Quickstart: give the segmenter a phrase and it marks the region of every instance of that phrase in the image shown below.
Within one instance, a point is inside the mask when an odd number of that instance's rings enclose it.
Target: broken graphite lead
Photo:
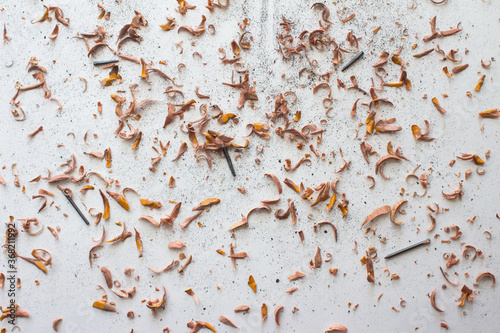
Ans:
[[[119,59],[110,59],[112,60],[95,61],[93,63],[94,66],[98,66],[105,65],[113,63],[115,63],[119,62]]]
[[[422,245],[428,244],[430,243],[430,239],[427,239],[409,246],[394,252],[386,256],[384,259],[388,259],[395,256],[403,253],[418,247]]]
[[[64,188],[64,189],[59,186],[58,187],[62,192],[67,199],[83,220],[88,226],[89,224],[89,222],[85,216],[78,207],[74,201],[72,197],[72,191],[68,188]]]
[[[342,72],[349,68],[351,66],[365,54],[363,53],[365,52],[361,51],[353,57],[341,70]]]
[[[236,174],[233,166],[232,161],[229,155],[228,151],[226,147],[222,148],[224,154],[230,169],[233,176],[236,177]]]

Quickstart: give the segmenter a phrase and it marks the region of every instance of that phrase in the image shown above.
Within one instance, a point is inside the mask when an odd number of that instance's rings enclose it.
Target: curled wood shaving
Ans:
[[[429,216],[431,220],[431,225],[427,231],[429,232],[433,230],[434,230],[436,224],[436,220],[430,213]]]
[[[59,330],[60,323],[61,323],[63,319],[62,318],[58,318],[54,320],[52,326],[54,331],[58,332]]]
[[[147,215],[144,215],[139,217],[139,220],[145,220],[149,222],[155,226],[156,227],[160,227],[160,223],[157,221],[151,216]]]
[[[164,309],[165,307],[165,303],[167,298],[166,294],[166,290],[164,286],[163,289],[164,292],[161,300],[155,299],[157,300],[149,300],[146,302],[146,306],[152,310],[152,314],[154,315],[157,309],[162,308]]]
[[[109,201],[102,191],[103,190],[99,190],[101,197],[103,201],[104,209],[102,218],[105,220],[109,218],[110,212],[110,208]]]
[[[252,289],[254,292],[255,294],[256,292],[256,285],[254,277],[251,274],[249,277],[248,284]]]
[[[440,37],[440,35],[436,30],[436,16],[434,16],[429,23],[431,27],[431,34],[423,37],[423,41],[426,42],[430,41],[438,37]]]
[[[470,245],[466,245],[465,250],[464,248],[463,254],[462,254],[464,258],[468,259],[469,258],[469,254],[468,252],[472,250],[474,251],[474,256],[470,259],[473,260],[475,259],[477,255],[480,250],[479,251],[474,247]]]
[[[243,226],[248,225],[248,219],[251,213],[258,210],[264,209],[268,211],[269,214],[271,211],[270,207],[265,204],[264,205],[256,207],[252,209],[248,212],[246,216],[242,215],[242,220],[239,221],[233,224],[228,230],[231,231]],[[270,203],[270,201],[265,202],[268,203]]]
[[[101,238],[100,243],[93,247],[89,250],[89,260],[90,266],[92,269],[92,259],[94,258],[95,254],[93,252],[95,249],[103,247],[102,242],[104,240],[105,232],[103,234],[103,238]]]
[[[112,243],[120,241],[124,241],[126,239],[130,237],[132,237],[132,233],[126,229],[126,225],[127,224],[123,223],[123,229],[121,233],[113,239],[106,241],[108,243]]]
[[[391,212],[391,208],[389,205],[385,205],[376,209],[367,217],[363,223],[362,222],[361,228],[365,225],[370,222],[377,217],[388,213]]]
[[[27,138],[31,138],[38,134],[39,132],[43,131],[43,126],[40,126],[39,128],[32,132],[27,135]]]
[[[318,89],[323,88],[327,88],[328,90],[328,98],[331,98],[331,95],[332,91],[330,85],[328,83],[322,82],[324,83],[320,83],[313,88],[313,95],[315,95]]]
[[[445,194],[442,190],[442,194],[446,199],[451,200],[458,198],[461,200],[462,197],[464,193],[463,194],[462,187],[462,183],[459,183],[459,188],[456,190],[447,194]]]
[[[214,198],[210,198],[203,201],[197,206],[192,209],[194,211],[201,211],[213,205],[219,204],[220,203],[220,199]]]
[[[475,284],[473,285],[477,286],[478,284],[478,280],[484,277],[489,277],[492,281],[492,285],[490,286],[494,287],[495,285],[495,277],[492,273],[488,272],[484,272],[480,274],[476,277]]]
[[[210,98],[210,96],[201,94],[200,92],[199,94],[199,88],[200,87],[196,86],[195,93],[196,94],[198,98],[202,99],[206,99]]]
[[[188,148],[187,143],[183,142],[180,147],[176,157],[171,161],[175,161],[178,160],[187,149]]]
[[[455,235],[449,237],[454,240],[458,240],[461,237],[462,233],[463,232],[461,232],[459,227],[455,225],[451,225],[450,228],[451,230],[455,229]]]
[[[105,300],[94,301],[93,306],[95,308],[100,309],[105,311],[116,312],[116,308]]]
[[[287,172],[296,170],[302,163],[307,163],[305,164],[311,166],[311,160],[308,158],[302,158],[296,165],[292,167],[291,164],[291,160],[289,159],[285,159],[286,164],[284,167],[285,171],[287,171]]]
[[[282,194],[282,188],[281,184],[279,180],[275,175],[270,173],[267,173],[263,176],[268,176],[272,178],[272,179],[275,183],[277,187],[279,195],[280,194]]]
[[[449,257],[447,262],[446,263],[446,267],[449,268],[459,263],[460,259],[456,259],[456,255],[452,253],[451,254]]]
[[[200,36],[205,30],[205,29],[204,25],[206,21],[206,17],[203,15],[202,14],[202,19],[200,24],[195,28],[192,28],[188,26],[182,25],[184,26],[179,27],[178,32],[179,33],[182,31],[186,31],[190,33],[194,36]]]
[[[250,307],[246,305],[243,305],[236,307],[234,310],[235,313],[244,312],[248,312],[250,311]]]
[[[452,68],[452,72],[453,74],[457,74],[463,71],[468,68],[469,65],[467,64],[463,64],[465,65],[462,65]]]
[[[56,230],[50,226],[48,226],[47,229],[49,229],[57,241],[58,238],[58,235]]]
[[[484,83],[484,82],[486,75],[482,75],[479,79],[474,89],[477,91],[480,91],[482,86]]]
[[[46,266],[51,266],[52,268],[52,256],[49,251],[48,251],[44,249],[35,249],[33,250],[32,250],[31,254],[35,259],[25,257],[18,255],[18,257],[27,261],[31,263],[36,266],[46,274],[47,273]]]
[[[321,188],[317,197],[311,205],[311,207],[313,207],[319,204],[319,203],[327,200],[330,199],[330,192],[331,184],[328,182],[321,187]]]
[[[196,323],[190,322],[186,325],[190,328],[191,328],[190,333],[195,333],[199,331],[200,329],[205,328],[209,329],[215,333],[216,331],[214,327],[210,324],[206,322],[198,321],[194,322]]]
[[[375,181],[374,177],[367,175],[369,176],[365,176],[372,181],[372,183],[369,187],[369,188],[373,188],[375,185]]]
[[[408,201],[404,199],[394,204],[391,210],[390,218],[391,222],[392,222],[398,225],[402,224],[402,222],[396,222],[394,218],[395,214],[397,213],[400,206],[407,202]]]
[[[445,114],[448,112],[441,106],[440,105],[436,97],[433,97],[431,101],[432,101],[432,102],[435,107],[440,113]]]
[[[474,299],[474,295],[472,290],[465,285],[463,285],[461,289],[461,295],[457,301],[461,303],[458,304],[458,306],[462,306],[464,305],[466,301],[471,301]]]
[[[183,0],[178,0],[179,6],[180,7],[175,8],[176,11],[183,15],[185,15],[187,12],[187,10],[192,10],[196,8],[196,6],[191,5],[185,1]]]
[[[184,243],[178,240],[174,240],[176,241],[171,242],[168,244],[168,248],[175,249],[179,249],[184,248],[187,246]]]
[[[386,162],[390,160],[394,160],[401,161],[401,158],[395,155],[385,155],[376,162],[375,170],[375,174],[378,174],[380,171],[381,176],[386,179],[390,179],[391,178],[387,177],[383,174],[383,169],[385,165]]]
[[[162,205],[160,201],[156,201],[147,199],[140,199],[140,201],[141,205],[155,209],[158,209],[162,207]]]
[[[428,137],[427,135],[429,131],[429,122],[426,120],[424,120],[426,126],[426,130],[422,133],[420,127],[416,125],[412,125],[411,128],[413,135],[417,141],[418,140],[419,140],[427,142],[432,141],[435,139],[431,137]]]
[[[192,256],[191,254],[184,264],[178,271],[180,274],[184,274],[184,271],[188,265],[192,262]]]
[[[277,308],[276,306],[275,312],[274,310],[275,321],[278,326],[280,326],[279,317],[280,311],[285,307],[281,305],[280,304]]]
[[[178,202],[174,207],[169,215],[168,215],[164,218],[162,218],[160,219],[160,223],[161,225],[165,224],[169,226],[172,226],[180,211],[182,204],[181,202]]]
[[[330,24],[334,24],[332,22],[328,20],[330,15],[330,11],[326,5],[322,3],[315,3],[310,7],[313,9],[318,9],[322,10],[322,18],[327,24],[328,27]]]
[[[364,256],[361,260],[362,265],[366,265],[367,273],[367,280],[369,283],[373,283],[375,282],[374,275],[373,262],[369,255],[366,256]]]
[[[246,252],[240,252],[238,253],[233,253],[228,256],[229,258],[234,259],[243,259],[248,257],[248,256]]]
[[[261,307],[261,323],[267,318],[268,314],[268,309],[266,304],[264,302]]]
[[[101,267],[101,271],[105,279],[107,285],[110,290],[113,286],[113,281],[112,276],[110,270],[106,267]]]
[[[347,328],[345,326],[338,324],[337,324],[329,327],[325,332],[325,333],[336,332],[347,332]]]
[[[234,323],[227,318],[221,315],[219,318],[219,321],[226,325],[236,328],[238,328]]]
[[[322,262],[321,251],[319,247],[317,247],[316,253],[314,257],[314,267],[316,268],[320,268],[322,264]]]
[[[35,195],[31,197],[33,198],[31,199],[42,198],[44,199],[44,202],[38,211],[39,214],[47,205],[47,198],[43,195]]]
[[[458,27],[453,29],[442,31],[440,31],[440,33],[443,37],[447,37],[455,34],[461,31],[462,29],[462,28],[458,26],[460,26],[460,22],[457,26]]]
[[[488,69],[491,65],[492,62],[490,61],[483,62],[482,58],[481,61],[481,65],[484,69]]]
[[[6,23],[4,23],[3,39],[3,41],[4,43],[11,40],[12,39],[8,36],[7,32]]]
[[[147,268],[151,271],[157,274],[159,274],[169,270],[178,264],[179,263],[174,260],[172,260],[172,262],[163,269],[159,270],[154,270],[150,268]]]
[[[143,245],[142,239],[140,234],[134,226],[135,234],[136,245],[140,253],[141,251],[142,253]]]
[[[192,289],[188,289],[184,291],[189,295],[192,296],[193,300],[195,301],[196,305],[199,305],[199,302],[196,295]]]
[[[56,25],[53,31],[49,36],[49,39],[53,39],[52,40],[56,39],[59,33],[59,25],[56,24]]]
[[[187,217],[183,222],[179,223],[179,225],[181,228],[182,229],[186,228],[193,220],[200,216],[203,212],[203,210],[200,211],[194,215],[190,217]]]
[[[355,117],[356,115],[357,104],[360,99],[359,97],[354,103],[351,109],[351,116]],[[369,161],[368,162],[369,164]]]
[[[342,19],[339,20],[343,23],[345,23],[353,19],[356,15],[357,14],[353,13],[348,16]]]
[[[491,118],[489,119],[499,118],[500,116],[500,111],[497,109],[489,109],[491,110],[484,111],[479,113],[479,114],[481,118]]]
[[[429,54],[433,51],[435,50],[432,48],[430,49],[429,49],[420,53],[412,55],[414,56],[412,57],[419,58],[423,57]]]
[[[430,299],[432,307],[439,312],[445,312],[439,308],[438,308],[435,302],[435,298],[436,290],[435,290],[431,292]]]
[[[294,281],[298,279],[302,278],[306,276],[305,274],[299,271],[296,271],[296,272],[288,277],[289,281]]]
[[[314,232],[318,231],[317,230],[317,226],[322,226],[320,225],[326,224],[330,225],[332,227],[334,236],[335,242],[337,242],[337,230],[333,223],[325,221],[326,222],[320,222],[314,225],[313,228]]]
[[[360,144],[361,153],[362,151],[363,156],[369,165],[370,162],[369,157],[369,155],[374,155],[372,154],[376,153],[371,151],[372,147],[364,141]]]
[[[117,201],[117,203],[127,211],[129,211],[130,207],[124,195],[115,192],[107,191],[106,191],[111,197]]]

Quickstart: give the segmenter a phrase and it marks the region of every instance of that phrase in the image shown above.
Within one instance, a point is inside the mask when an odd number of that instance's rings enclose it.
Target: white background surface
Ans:
[[[263,122],[274,107],[274,94],[295,91],[299,97],[291,112],[303,111],[298,127],[324,119],[324,90],[311,94],[318,77],[297,76],[300,69],[309,66],[306,59],[283,60],[277,52],[276,37],[282,15],[295,23],[292,33],[296,38],[302,30],[317,30],[322,11],[309,9],[314,2],[292,1],[231,1],[229,7],[209,13],[204,0],[191,2],[199,7],[183,16],[175,12],[176,1],[157,2],[127,1],[102,3],[111,13],[111,21],[100,20],[96,1],[52,1],[46,5],[60,6],[71,23],[68,28],[61,25],[58,39],[48,40],[56,21],[30,24],[44,13],[41,1],[3,2],[0,18],[12,40],[0,46],[0,139],[0,172],[8,184],[0,187],[0,220],[6,223],[11,215],[17,219],[37,217],[44,226],[62,227],[57,241],[46,228],[38,237],[20,233],[16,251],[27,257],[33,248],[46,248],[53,254],[53,266],[46,275],[28,262],[18,261],[18,275],[23,281],[15,299],[31,317],[17,319],[22,332],[50,332],[53,319],[63,317],[60,332],[160,332],[167,325],[172,332],[187,332],[186,322],[196,320],[209,322],[221,332],[237,331],[218,322],[220,314],[229,318],[244,332],[322,332],[337,322],[353,332],[440,332],[440,320],[446,320],[452,332],[491,332],[498,328],[498,290],[485,281],[473,288],[474,278],[483,271],[499,274],[499,222],[499,180],[498,119],[479,119],[478,112],[499,107],[498,62],[485,71],[479,61],[498,56],[499,2],[450,0],[441,7],[423,0],[411,11],[411,1],[351,1],[327,2],[333,23],[328,33],[347,48],[346,34],[352,30],[366,56],[346,72],[334,71],[331,80],[334,103],[319,150],[328,156],[324,162],[313,156],[311,166],[303,165],[289,174],[282,167],[287,157],[295,164],[309,149],[300,150],[274,133],[267,141],[254,136],[235,164],[237,177],[233,179],[223,158],[215,156],[211,171],[204,162],[196,164],[191,146],[178,162],[171,162],[182,142],[190,142],[179,129],[179,118],[164,130],[165,104],[149,104],[140,111],[141,119],[132,123],[144,133],[139,149],[131,151],[131,143],[114,136],[117,120],[110,95],[121,89],[130,102],[129,84],[138,83],[137,100],[150,98],[179,103],[196,98],[197,108],[186,113],[185,122],[200,118],[195,85],[225,112],[237,112],[241,123],[220,126],[213,120],[207,127],[235,137],[235,142],[243,142],[246,123]],[[165,207],[155,212],[141,207],[137,196],[129,191],[130,212],[126,212],[111,198],[111,219],[87,227],[53,184],[27,182],[38,175],[62,173],[61,165],[75,153],[78,165],[120,181],[121,189],[111,186],[108,190],[120,192],[126,186],[138,190],[140,197],[161,201]],[[377,117],[396,118],[402,132],[369,136],[367,141],[377,153],[368,165],[362,157],[354,131],[370,111],[359,102],[357,118],[351,118],[350,109],[360,93],[336,89],[336,78],[346,82],[355,74],[361,88],[368,90],[374,77],[373,66],[382,51],[394,52],[402,45],[412,90],[387,88],[378,95],[393,101],[394,107],[382,105]],[[169,83],[154,74],[150,85],[140,80],[141,65],[120,61],[123,84],[104,88],[97,82],[110,72],[93,67],[92,61],[113,58],[109,50],[99,50],[89,60],[83,41],[72,38],[79,32],[92,32],[97,24],[106,27],[112,48],[121,27],[130,22],[137,9],[150,23],[138,32],[144,39],[141,44],[126,43],[121,51],[152,62],[183,85],[184,98],[169,99],[163,92]],[[236,239],[226,229],[263,200],[278,197],[273,181],[263,176],[267,171],[310,187],[339,178],[338,189],[350,201],[348,216],[343,220],[337,207],[328,214],[321,205],[313,209],[286,186],[272,214],[260,212],[250,216],[249,227],[235,231]],[[221,84],[231,80],[231,66],[220,63],[218,48],[223,47],[229,56],[231,40],[239,38],[238,24],[246,17],[251,20],[252,50],[242,52],[242,61],[249,66],[259,99],[255,108],[236,109],[239,91]],[[9,111],[16,81],[29,85],[35,81],[24,68],[32,55],[49,71],[45,77],[54,97],[64,105],[62,111],[39,90],[22,93],[19,99],[27,115],[25,122],[16,122]],[[116,303],[117,313],[104,312],[91,307],[104,293],[95,286],[106,284],[98,266],[107,266],[125,290],[138,289],[132,299],[120,299],[109,291],[108,298]],[[400,227],[383,217],[371,223],[378,235],[374,236],[359,229],[363,219],[377,207],[399,201],[401,188],[410,193]],[[122,232],[116,221],[125,222],[129,231],[136,227],[144,240],[144,256],[139,258],[133,237],[120,244],[105,244],[90,270],[87,253],[106,225],[107,240]],[[376,246],[380,256],[431,236],[432,244],[388,261],[374,262],[376,285],[366,282],[366,270],[359,261],[369,246]],[[446,52],[456,48],[469,69],[448,79],[440,68],[455,66],[450,61],[442,62],[436,52],[418,60],[410,55],[438,45]],[[182,276],[174,270],[158,275],[147,270],[164,268],[180,251],[167,249],[167,243],[177,239],[188,245],[184,252],[195,259]],[[384,154],[389,140],[411,160],[386,165],[391,181],[374,174],[375,160]],[[104,190],[104,183],[94,176],[89,183],[97,188],[83,196],[79,191],[84,184],[69,184],[80,207],[103,209],[98,189]],[[175,227],[158,229],[137,217],[148,214],[159,220],[174,207],[167,200],[183,201],[182,209]],[[191,214],[191,208],[210,196],[222,200],[183,231],[176,225]],[[478,175],[472,162],[459,160],[452,168],[447,163],[463,153],[483,154],[491,150],[484,177]],[[462,33],[424,43],[421,38],[430,33],[428,21],[436,15],[438,29],[447,30],[461,22]],[[419,184],[405,182],[405,176],[419,164],[418,174],[432,171],[427,197],[412,197],[412,192],[422,192]],[[438,268],[446,266],[442,254],[452,252],[462,259],[459,264],[448,270],[452,281],[460,281],[459,287],[440,288],[445,282]],[[172,144],[154,174],[149,169],[154,137]],[[198,26],[203,13],[217,33],[193,37],[176,29],[180,25]],[[290,220],[275,220],[274,211],[285,206],[288,198],[296,203],[299,222],[292,228]],[[219,247],[229,253],[229,243],[236,242],[236,251],[247,251],[249,258],[239,261],[234,272],[229,259],[214,252]],[[411,134],[410,125],[424,126],[424,118],[430,122],[433,143],[417,142]],[[154,316],[141,300],[160,298],[162,285],[167,289],[167,308]],[[42,201],[30,199],[41,187],[55,193],[54,205],[37,214]],[[424,231],[431,225],[426,205],[436,203],[450,211],[436,217],[437,227],[431,234]],[[334,258],[315,271],[308,268],[318,246]],[[456,301],[463,283],[477,291],[474,301],[458,308]],[[314,234],[312,225],[321,221],[332,221],[338,229],[338,242],[334,244],[331,230]],[[112,147],[112,169],[105,168],[105,162],[83,154]],[[308,52],[310,58],[319,60],[318,73],[331,69],[331,53]],[[440,240],[450,237],[442,229],[456,223],[463,232],[461,239],[444,245]],[[484,259],[466,260],[461,256],[465,243],[484,251]],[[462,180],[464,193],[462,201],[448,201],[440,194],[457,188]],[[342,25],[336,13],[346,6],[357,17]],[[168,33],[159,28],[167,15],[175,17],[178,26]],[[398,81],[399,67],[388,62],[386,82]],[[26,194],[13,184],[12,163],[17,163],[21,185],[26,187]],[[440,314],[430,306],[429,293],[437,288],[437,304],[446,311]],[[272,314],[277,305],[284,305],[280,328],[276,325]],[[333,171],[341,167],[340,147],[351,168],[338,174]],[[271,316],[261,325],[260,304],[267,303]],[[429,99],[435,96],[449,113],[440,115]],[[308,276],[292,283],[286,278],[298,269]],[[481,92],[473,91],[481,72],[487,75]],[[134,267],[140,282],[123,274],[124,267]],[[259,289],[255,295],[246,283],[252,273]],[[233,313],[234,307],[245,304],[251,307],[249,314]],[[184,290],[192,287],[200,302],[198,307]],[[45,129],[31,140],[25,137],[42,124]],[[384,267],[401,277],[397,281],[385,276]],[[370,190],[366,175],[375,176],[376,186]],[[6,288],[0,292],[0,304],[7,305]],[[89,129],[99,137],[89,136],[87,146],[82,139]],[[176,188],[167,187],[169,177],[176,177]],[[304,230],[306,245],[301,244],[297,231]],[[6,271],[6,257],[0,257],[0,271]],[[186,63],[187,70],[179,74],[177,64]],[[334,278],[327,269],[336,267],[340,273]],[[97,114],[97,101],[103,103],[103,115]],[[468,168],[474,171],[468,181],[463,178]],[[299,288],[292,296],[284,292],[294,286]],[[135,320],[125,317],[130,309],[136,313]],[[88,79],[86,93],[79,77]],[[264,145],[264,153],[257,155],[256,146]],[[174,45],[183,39],[183,53]],[[190,56],[196,51],[203,55],[203,60]],[[247,194],[238,193],[237,187],[246,187]],[[493,239],[487,240],[483,231],[490,231]],[[347,304],[360,304],[354,312]],[[387,237],[386,245],[379,242],[379,237]],[[383,26],[374,37],[371,30]],[[353,56],[345,53],[343,63]],[[473,225],[466,221],[476,215]],[[166,59],[167,66],[157,64]]]

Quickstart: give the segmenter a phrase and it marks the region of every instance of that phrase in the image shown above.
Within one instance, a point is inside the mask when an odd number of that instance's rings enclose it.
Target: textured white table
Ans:
[[[282,15],[294,22],[294,37],[304,30],[316,30],[322,13],[301,1],[232,1],[227,9],[206,10],[206,1],[192,1],[197,8],[183,16],[175,12],[176,1],[151,2],[138,1],[105,2],[104,7],[112,13],[110,21],[98,20],[97,1],[52,1],[46,5],[60,6],[70,21],[68,29],[61,25],[57,40],[48,40],[56,21],[30,24],[43,15],[42,1],[3,1],[0,22],[5,23],[11,40],[0,45],[2,76],[0,83],[0,172],[7,184],[0,187],[0,220],[7,223],[11,215],[18,219],[37,217],[44,226],[62,227],[57,241],[46,228],[38,237],[20,233],[16,251],[27,257],[33,248],[46,248],[53,254],[53,266],[46,275],[25,261],[17,262],[22,286],[16,293],[16,302],[31,315],[16,322],[23,332],[50,332],[53,319],[63,318],[59,332],[139,332],[160,332],[167,325],[172,332],[187,332],[186,323],[194,319],[209,322],[221,332],[237,331],[217,321],[221,314],[231,319],[244,332],[323,332],[332,324],[342,324],[352,332],[440,332],[440,320],[446,320],[452,332],[491,332],[498,328],[498,287],[492,288],[488,280],[473,288],[474,277],[485,271],[499,274],[499,221],[495,216],[499,211],[499,119],[479,119],[478,112],[499,107],[498,62],[485,71],[479,61],[498,56],[499,2],[452,0],[440,6],[422,0],[414,10],[411,1],[351,1],[327,2],[331,15],[330,35],[343,44],[349,30],[358,37],[365,56],[346,72],[335,71],[331,78],[334,107],[318,151],[327,153],[325,162],[313,156],[311,166],[303,165],[289,174],[283,168],[286,157],[296,163],[309,149],[300,150],[274,133],[268,141],[254,136],[235,164],[237,177],[233,179],[223,158],[215,158],[211,171],[204,162],[196,163],[191,146],[179,161],[171,162],[187,136],[179,130],[179,118],[163,130],[166,107],[162,104],[149,104],[140,111],[141,119],[132,123],[144,133],[139,149],[131,151],[131,143],[114,136],[117,120],[110,95],[121,89],[130,102],[129,84],[138,83],[137,100],[150,98],[179,103],[196,98],[197,108],[186,113],[184,122],[200,118],[195,85],[225,112],[237,112],[241,123],[220,126],[213,120],[207,127],[233,136],[242,143],[246,123],[269,122],[264,115],[274,109],[274,94],[295,91],[299,99],[290,109],[303,111],[298,127],[324,119],[325,89],[311,94],[318,77],[297,76],[300,69],[309,65],[306,59],[283,60],[277,52],[276,37]],[[350,117],[350,109],[360,93],[336,89],[336,78],[346,81],[355,74],[362,89],[370,88],[374,64],[382,51],[394,52],[401,46],[412,89],[387,88],[378,95],[393,101],[394,107],[382,105],[377,117],[396,117],[402,132],[369,136],[367,142],[382,156],[389,140],[411,160],[388,164],[385,170],[391,181],[374,174],[376,154],[367,165],[361,154],[354,130],[369,112],[359,101],[357,118]],[[110,187],[111,192],[132,186],[142,197],[161,201],[165,207],[155,212],[141,206],[137,196],[129,191],[130,212],[126,212],[111,198],[111,218],[97,225],[86,226],[53,184],[28,182],[39,175],[59,174],[63,163],[75,153],[78,165],[120,181],[121,188]],[[113,48],[120,28],[131,21],[137,9],[150,23],[138,32],[144,39],[141,44],[125,43],[122,52],[149,60],[181,83],[186,98],[169,99],[163,92],[169,83],[154,75],[149,86],[140,77],[141,66],[122,60],[119,67],[124,83],[104,88],[97,82],[109,73],[92,66],[92,61],[112,58],[109,50],[99,50],[89,60],[84,43],[71,37],[101,25],[114,37],[107,37]],[[278,197],[273,181],[263,176],[267,171],[310,187],[339,178],[338,191],[349,199],[349,214],[343,220],[337,207],[327,214],[323,204],[313,209],[287,186],[272,213],[260,212],[250,216],[249,227],[235,231],[235,240],[226,229],[263,200]],[[251,20],[252,50],[242,52],[242,61],[249,66],[259,99],[255,108],[236,109],[239,91],[221,84],[231,80],[231,66],[220,63],[218,48],[223,47],[230,56],[230,42],[241,34],[237,24],[246,18]],[[41,89],[21,93],[19,99],[27,117],[23,123],[14,121],[9,103],[17,80],[27,85],[35,81],[24,67],[34,55],[47,70],[46,79],[52,93],[64,107],[57,112],[57,103],[44,99]],[[121,232],[117,220],[141,231],[145,255],[139,259],[133,236],[120,244],[105,244],[90,270],[87,253],[106,225],[107,240]],[[108,290],[109,300],[116,302],[117,314],[92,308],[92,303],[104,294],[96,286],[106,284],[98,266],[107,266],[125,290],[138,289],[133,298],[121,299]],[[433,243],[388,261],[374,262],[376,284],[367,283],[365,267],[359,261],[370,246],[376,246],[379,256],[429,237]],[[402,200],[401,187],[409,194],[401,226],[393,225],[386,216],[373,221],[376,237],[359,229],[362,222],[375,208]],[[442,62],[436,52],[418,60],[410,56],[439,44],[444,51],[455,49],[469,68],[449,79],[440,69],[455,66],[450,61]],[[157,275],[147,270],[164,268],[180,251],[167,249],[167,243],[177,239],[188,245],[184,252],[195,259],[182,276],[174,270]],[[78,205],[103,209],[98,190],[105,184],[94,175],[89,182],[97,188],[84,195],[78,192],[85,183],[64,185],[73,189]],[[184,202],[174,228],[157,228],[137,218],[147,213],[158,219],[172,210],[171,200]],[[191,208],[210,196],[222,200],[183,231],[177,224],[191,214]],[[492,152],[484,167],[486,174],[479,177],[472,162],[459,160],[452,168],[447,164],[463,152],[484,155],[488,149]],[[441,31],[462,24],[463,32],[426,43],[421,38],[430,33],[429,21],[435,14]],[[203,13],[217,33],[195,37],[175,31],[179,25],[197,26]],[[448,270],[452,281],[460,281],[460,286],[440,289],[445,282],[438,268],[446,266],[442,254],[454,252],[462,261]],[[420,186],[404,178],[419,164],[417,175],[432,170],[426,197],[411,196]],[[154,174],[149,169],[154,137],[172,144]],[[299,221],[292,228],[290,220],[276,220],[273,213],[290,199],[296,204]],[[246,251],[250,257],[239,261],[234,272],[230,259],[215,252],[219,247],[228,252],[231,241],[237,244],[236,251]],[[424,126],[424,119],[429,120],[433,142],[418,142],[412,137],[410,125]],[[142,300],[160,298],[162,285],[167,291],[166,309],[153,316]],[[54,204],[37,213],[42,201],[30,199],[41,187],[55,193]],[[434,203],[450,210],[437,217],[437,227],[430,234],[427,205]],[[334,258],[315,271],[308,266],[318,246]],[[456,301],[463,283],[477,291],[473,302],[459,308]],[[105,168],[105,162],[83,154],[112,147],[112,169]],[[310,52],[311,58],[319,60],[318,73],[331,69],[331,53]],[[484,258],[473,261],[461,258],[465,243],[483,250]],[[456,223],[463,233],[461,239],[448,244],[439,242],[450,237],[442,229]],[[331,220],[339,231],[337,244],[329,228],[313,233],[313,223]],[[462,201],[445,200],[440,192],[454,190],[462,180],[464,195]],[[167,33],[159,28],[167,15],[176,17],[176,29]],[[357,16],[343,25],[336,15],[345,6]],[[386,81],[397,81],[400,68],[389,61]],[[446,311],[440,314],[430,306],[429,293],[437,288],[437,304]],[[280,328],[274,323],[273,312],[277,305],[284,305]],[[337,175],[334,171],[341,166],[340,147],[351,167]],[[271,316],[261,325],[260,304],[267,303]],[[440,115],[429,99],[435,96],[449,113]],[[10,165],[17,163],[21,188],[15,187]],[[288,276],[298,270],[308,274],[304,279],[289,283]],[[481,92],[473,91],[481,72],[487,76]],[[134,267],[140,281],[122,274],[125,267]],[[233,313],[234,307],[245,304],[252,308],[248,314]],[[254,294],[247,284],[249,274],[255,277],[258,291]],[[199,306],[183,291],[192,287],[200,302]],[[30,140],[26,136],[42,124],[45,129]],[[385,276],[384,267],[401,277],[397,281]],[[7,305],[6,287],[0,291],[0,305]],[[376,186],[371,190],[366,175],[375,176]],[[176,177],[176,188],[167,188],[169,177]],[[1,256],[0,271],[6,272],[6,256]],[[297,231],[304,230],[305,246],[301,244]],[[465,181],[464,172],[470,168],[475,172]],[[284,292],[294,286],[299,288],[292,296]],[[177,64],[186,63],[186,70],[178,73]],[[334,277],[327,269],[337,267],[339,274]],[[103,115],[96,113],[99,100],[103,106]],[[174,43],[183,41],[183,55]],[[265,145],[262,155],[256,152],[256,146]],[[129,310],[135,311],[135,319],[126,318]],[[486,240],[484,230],[492,233],[492,240]],[[82,139],[90,129],[87,146]],[[197,50],[204,59],[191,57]],[[80,78],[88,80],[87,92]],[[380,26],[380,31],[373,37],[372,30]],[[343,64],[353,55],[344,55]],[[236,188],[246,187],[245,195]],[[474,224],[466,221],[476,215]],[[386,245],[378,240],[387,237]]]

